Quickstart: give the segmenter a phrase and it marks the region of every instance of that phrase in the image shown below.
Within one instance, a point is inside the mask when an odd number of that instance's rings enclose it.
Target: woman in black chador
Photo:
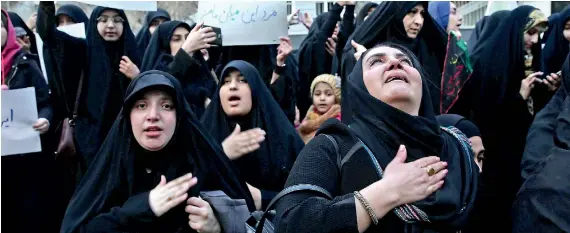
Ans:
[[[525,144],[525,139],[534,116],[546,103],[552,94],[546,89],[559,85],[558,76],[554,74],[543,74],[540,70],[540,33],[546,30],[547,24],[546,16],[538,9],[530,6],[520,6],[512,11],[497,27],[495,31],[488,37],[480,38],[474,48],[471,57],[474,72],[467,88],[471,90],[471,94],[460,96],[460,102],[463,97],[464,103],[469,103],[473,112],[473,122],[479,127],[486,150],[486,160],[482,175],[484,186],[482,193],[482,215],[476,232],[498,231],[505,232],[510,230],[509,224],[510,210],[514,198],[520,186],[520,164]]]
[[[210,27],[202,28],[198,25],[191,26],[181,21],[169,21],[158,26],[151,39],[144,55],[141,70],[142,72],[150,70],[161,70],[169,73],[178,79],[182,86],[186,98],[195,114],[200,118],[205,110],[206,104],[212,97],[216,88],[216,81],[207,62],[204,58],[202,51],[211,45],[208,44],[216,39],[215,34]],[[202,38],[200,36],[203,32],[206,36]]]
[[[383,1],[373,12],[354,32],[348,42],[354,41],[368,49],[378,43],[385,42],[390,42],[401,45],[412,51],[419,60],[426,72],[427,77],[426,81],[430,90],[432,97],[433,110],[439,112],[440,92],[441,79],[446,50],[447,41],[445,31],[439,27],[428,13],[428,2],[409,2]],[[352,43],[346,43],[342,56],[341,78],[346,79],[351,72],[356,62],[354,55],[355,53]],[[346,113],[343,108],[342,117],[342,121],[346,123],[351,122],[350,113],[350,109],[346,107]],[[348,106],[351,100],[348,98],[342,98],[343,105]],[[347,96],[346,86],[342,84],[343,88],[342,93]]]
[[[49,44],[50,48],[55,51],[55,58],[66,93],[67,102],[73,105],[80,78],[83,77],[78,113],[75,130],[76,148],[85,161],[87,167],[99,149],[120,109],[125,90],[131,79],[137,76],[139,72],[137,67],[140,63],[140,58],[136,50],[136,44],[128,20],[123,10],[101,7],[96,7],[91,14],[86,32],[86,40],[73,37],[56,29],[55,7],[53,2],[40,2],[38,13],[38,25],[37,29],[44,42]]]
[[[78,188],[66,211],[61,233],[81,232],[223,232],[209,203],[197,197],[200,191],[209,190],[221,190],[234,199],[245,199],[249,209],[253,211],[253,201],[246,186],[219,146],[204,129],[187,104],[180,83],[169,74],[159,71],[149,71],[143,73],[130,84],[125,93],[125,100],[108,136]]]
[[[137,50],[140,55],[144,54],[147,47],[150,42],[151,37],[154,33],[159,25],[160,25],[171,20],[170,14],[164,9],[158,8],[157,11],[153,11],[149,12],[145,15],[145,21],[143,26],[137,34],[136,36]]]
[[[334,198],[329,200],[312,191],[301,191],[284,196],[277,204],[276,226],[280,232],[455,232],[463,228],[473,207],[478,180],[478,168],[473,159],[473,153],[464,134],[455,128],[441,128],[435,118],[426,76],[418,60],[412,52],[399,44],[383,43],[365,52],[357,63],[346,84],[353,107],[359,111],[352,111],[353,122],[347,126],[336,120],[330,120],[321,127],[315,138],[308,143],[297,159],[285,186],[289,187],[299,184],[313,184],[327,190]]]
[[[218,90],[203,116],[202,121],[208,130],[223,147],[225,154],[229,157],[240,172],[240,176],[247,182],[255,200],[257,209],[264,208],[277,192],[281,191],[291,168],[304,144],[294,127],[288,121],[262,80],[255,67],[244,61],[232,61],[223,70]]]

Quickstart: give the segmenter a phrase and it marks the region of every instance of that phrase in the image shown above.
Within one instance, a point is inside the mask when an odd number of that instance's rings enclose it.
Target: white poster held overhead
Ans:
[[[78,24],[67,25],[58,27],[57,29],[66,33],[69,35],[79,38],[85,39],[86,35],[84,23],[76,23]],[[38,56],[40,60],[40,64],[44,78],[47,82],[48,82],[44,58],[43,51],[43,42],[39,34],[37,33],[33,33],[35,34],[37,49],[38,47]]]
[[[38,117],[35,93],[35,87],[28,87],[28,88],[9,90],[1,90],[1,155],[3,156],[7,155],[31,153],[41,151],[41,143],[39,133],[38,131],[34,130],[32,126],[37,122]]]
[[[196,22],[203,22],[208,26],[212,26],[221,28],[223,46],[246,45],[280,44],[279,36],[287,36],[288,32],[287,11],[286,1],[250,2],[235,2],[199,1],[198,12],[196,16]]]
[[[155,1],[77,1],[84,3],[99,6],[112,8],[125,10],[142,11],[157,11],[157,2]]]

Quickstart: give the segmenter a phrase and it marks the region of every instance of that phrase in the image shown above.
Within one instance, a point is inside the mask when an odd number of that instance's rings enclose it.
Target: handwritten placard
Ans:
[[[11,90],[1,90],[1,156],[9,155],[31,153],[41,151],[41,143],[39,133],[38,131],[34,130],[32,126],[36,123],[38,117],[35,93],[35,88],[31,87],[27,88]]]
[[[85,3],[93,5],[106,7],[125,10],[142,11],[157,11],[157,2],[155,1],[77,1],[80,2]]]
[[[223,46],[245,45],[279,44],[279,36],[287,36],[288,27],[287,18],[287,7],[285,1],[265,2],[236,2],[200,1],[196,18],[197,22],[203,22],[207,25],[221,28],[222,34]]]

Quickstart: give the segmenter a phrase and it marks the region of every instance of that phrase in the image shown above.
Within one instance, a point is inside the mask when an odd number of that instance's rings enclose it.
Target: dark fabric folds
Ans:
[[[79,185],[66,213],[61,231],[62,233],[73,232],[195,232],[188,225],[188,215],[184,210],[184,205],[177,206],[158,219],[148,205],[148,192],[159,183],[161,174],[165,176],[168,182],[190,172],[198,179],[198,183],[188,191],[189,197],[198,195],[199,191],[212,190],[222,190],[232,198],[245,199],[251,211],[254,207],[253,202],[245,183],[241,180],[218,144],[207,132],[191,110],[185,99],[180,83],[169,74],[159,71],[150,71],[140,74],[127,88],[123,108],[116,119],[112,129],[84,178]],[[163,90],[172,95],[176,111],[176,127],[173,137],[161,151],[151,152],[144,150],[133,137],[129,115],[134,101],[149,90]]]
[[[542,71],[546,74],[556,73],[556,72],[560,71],[563,63],[570,50],[570,42],[564,37],[563,32],[567,21],[570,20],[570,6],[565,8],[561,13],[554,14],[549,17],[549,29],[545,33],[545,44],[542,53]]]
[[[244,61],[231,61],[223,70],[219,87],[205,113],[202,117],[202,121],[207,129],[217,142],[221,144],[233,131],[235,127],[239,122],[242,132],[254,128],[260,128],[266,132],[265,141],[261,143],[259,149],[238,159],[233,162],[240,172],[241,177],[256,188],[274,191],[281,191],[291,168],[304,144],[294,127],[289,122],[265,85],[254,66]],[[239,70],[246,80],[250,87],[252,95],[252,108],[248,115],[240,117],[228,117],[222,107],[219,92],[224,78],[230,70]]]
[[[438,108],[440,97],[438,94],[440,89],[443,66],[446,53],[446,48],[447,42],[446,33],[440,29],[429,14],[425,13],[423,26],[419,34],[416,39],[409,38],[405,32],[403,20],[408,11],[418,4],[422,4],[427,12],[428,6],[428,2],[406,2],[386,1],[381,3],[363,24],[357,28],[351,37],[348,41],[353,40],[367,48],[370,48],[379,43],[384,42],[390,42],[404,46],[415,54],[426,71],[428,86],[432,95],[432,102],[434,111]],[[342,56],[341,76],[343,84],[352,70],[356,62],[354,56],[355,50],[350,43],[347,43],[344,48]],[[349,123],[350,119],[351,110],[347,108],[348,112],[343,110],[342,115],[343,122]],[[342,97],[343,101],[343,106],[348,106],[350,99]],[[342,89],[343,96],[349,96],[344,83]]]
[[[167,19],[165,20],[170,22],[171,18],[171,17],[169,13],[165,10],[157,7],[157,11],[147,12],[143,26],[139,31],[136,36],[135,41],[136,39],[136,44],[137,50],[140,55],[144,54],[152,36],[149,30],[150,25],[154,19],[161,18]]]

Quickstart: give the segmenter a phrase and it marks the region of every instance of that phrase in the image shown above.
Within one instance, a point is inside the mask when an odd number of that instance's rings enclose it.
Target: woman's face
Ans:
[[[567,41],[570,41],[570,20],[569,20],[565,22],[567,23],[565,24],[564,25],[564,39],[565,37]]]
[[[186,28],[182,27],[179,27],[174,30],[170,42],[170,46],[171,56],[175,56],[178,51],[182,46],[185,40],[189,34],[189,32]]]
[[[157,27],[161,24],[167,21],[166,20],[166,19],[162,17],[158,17],[158,18],[153,19],[151,23],[150,22],[149,30],[150,34],[153,34]]]
[[[243,116],[247,114],[251,111],[252,107],[252,100],[251,91],[250,87],[245,78],[239,71],[235,70],[230,72],[224,77],[222,81],[222,85],[219,94],[222,107],[227,116]]]
[[[447,32],[454,31],[459,31],[462,23],[462,16],[458,11],[456,5],[452,2],[450,2],[450,10],[449,19],[448,23]]]
[[[526,49],[530,49],[534,44],[538,43],[539,33],[539,31],[537,27],[535,26],[524,33],[524,45]]]
[[[97,19],[98,22],[97,27],[99,33],[104,40],[110,42],[118,41],[121,37],[123,33],[123,24],[125,19],[122,18],[116,10],[106,9],[102,13]]]
[[[313,104],[319,114],[323,114],[327,112],[335,103],[335,96],[332,87],[328,84],[323,82],[319,82],[315,87],[313,93]]]
[[[4,23],[2,20],[1,25],[1,47],[4,48],[6,44],[7,40],[7,30],[4,26],[5,21]]]
[[[63,15],[63,14],[58,16],[58,27],[61,26],[70,25],[75,24],[75,22],[72,18],[67,15]]]
[[[482,138],[478,136],[473,137],[469,138],[469,140],[471,143],[473,151],[475,156],[474,160],[479,168],[479,171],[481,174],[482,170],[483,164],[485,149],[483,145]]]
[[[412,66],[412,62],[408,55],[397,49],[389,47],[377,47],[368,52],[363,59],[363,77],[364,83],[369,93],[376,98],[392,106],[412,115],[418,114],[422,96],[422,81],[421,76],[418,70]]]
[[[425,10],[423,6],[424,5],[419,4],[415,6],[414,6],[405,16],[403,20],[404,27],[408,37],[412,39],[415,39],[418,35],[423,27]]]
[[[143,97],[135,102],[130,113],[130,120],[133,134],[137,142],[145,149],[149,151],[157,151],[165,147],[171,139],[175,131],[176,125],[176,111],[173,99],[170,95],[163,91],[157,90],[153,90],[145,93]]]

